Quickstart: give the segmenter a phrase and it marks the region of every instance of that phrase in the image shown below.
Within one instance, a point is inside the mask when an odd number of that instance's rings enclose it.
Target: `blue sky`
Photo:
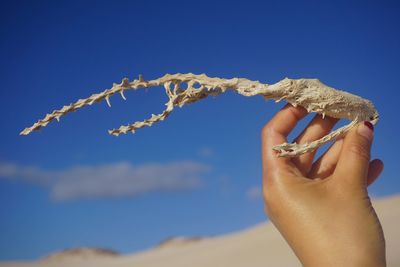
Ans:
[[[400,191],[397,156],[398,146],[398,79],[400,56],[399,5],[394,1],[247,1],[240,3],[217,1],[140,1],[13,1],[2,1],[0,12],[1,103],[0,160],[0,260],[37,258],[60,249],[81,246],[107,247],[125,253],[146,249],[173,235],[208,236],[226,233],[248,227],[266,220],[262,200],[257,194],[261,181],[260,144],[260,129],[282,105],[264,101],[261,97],[247,98],[231,93],[208,99],[177,110],[164,122],[118,138],[108,135],[106,130],[147,117],[162,110],[166,101],[162,88],[147,91],[127,92],[128,102],[115,95],[111,100],[112,108],[102,103],[80,110],[27,137],[18,136],[19,132],[52,110],[107,88],[124,77],[135,78],[140,74],[149,79],[176,72],[193,72],[228,78],[241,77],[273,83],[283,78],[318,78],[328,85],[355,93],[373,101],[381,115],[372,154],[385,162],[385,170],[380,180],[369,189],[373,197],[395,194]]]

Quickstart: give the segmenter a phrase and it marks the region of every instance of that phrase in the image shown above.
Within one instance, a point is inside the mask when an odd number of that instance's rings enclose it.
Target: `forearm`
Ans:
[[[371,209],[358,207],[358,205],[347,204],[347,207],[336,206],[337,212],[331,212],[332,208],[324,202],[325,209],[315,209],[312,204],[308,203],[300,209],[298,205],[292,210],[293,205],[281,206],[286,212],[291,214],[291,217],[287,216],[285,220],[275,224],[304,266],[308,267],[331,266],[356,267],[360,266],[365,267],[382,267],[386,266],[385,257],[385,242],[383,232],[379,221],[371,205]],[[307,213],[314,212],[313,216]],[[311,208],[310,212],[306,208]]]

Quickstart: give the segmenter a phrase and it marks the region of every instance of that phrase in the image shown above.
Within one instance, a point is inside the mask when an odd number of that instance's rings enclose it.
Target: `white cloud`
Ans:
[[[0,177],[41,185],[49,188],[51,197],[57,201],[62,201],[74,199],[132,196],[158,191],[169,191],[188,190],[196,188],[202,185],[201,175],[211,168],[207,165],[192,161],[177,161],[168,163],[153,163],[138,165],[135,166],[128,162],[124,162],[91,166],[76,166],[63,170],[55,171],[45,170],[35,167],[22,166],[17,164],[12,163],[0,162]]]
[[[246,197],[252,200],[257,200],[262,199],[263,195],[261,186],[254,186],[250,188],[246,191]]]

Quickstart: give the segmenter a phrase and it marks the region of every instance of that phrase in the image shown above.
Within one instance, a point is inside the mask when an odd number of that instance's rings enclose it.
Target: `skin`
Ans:
[[[337,141],[318,159],[314,160],[315,152],[304,154],[295,158],[287,158],[277,157],[277,153],[272,148],[276,145],[287,141],[287,136],[295,127],[298,121],[306,116],[307,112],[304,108],[287,105],[262,129],[263,194],[265,202],[266,212],[273,223],[289,244],[303,265],[308,267],[319,266],[350,266],[355,267],[386,266],[385,253],[385,242],[382,228],[368,195],[367,187],[374,182],[383,170],[383,162],[377,159],[370,161],[370,151],[374,133],[363,122],[350,131],[344,138]],[[324,119],[318,114],[294,141],[301,143],[317,139],[329,133],[338,120],[328,117]]]

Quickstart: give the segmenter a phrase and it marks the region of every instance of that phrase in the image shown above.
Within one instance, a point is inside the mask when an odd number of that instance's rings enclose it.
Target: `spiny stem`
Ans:
[[[270,85],[242,78],[225,79],[208,77],[204,74],[196,75],[191,73],[183,74],[178,73],[173,75],[167,74],[160,78],[147,81],[140,74],[139,79],[130,82],[125,77],[120,84],[114,83],[111,89],[107,89],[100,93],[94,94],[85,99],[81,99],[49,114],[31,126],[23,130],[20,134],[26,135],[45,126],[51,121],[83,107],[105,100],[111,108],[110,97],[118,92],[125,101],[124,90],[133,90],[163,85],[169,100],[164,111],[145,120],[122,126],[117,129],[109,130],[110,134],[117,136],[123,133],[132,132],[140,128],[151,126],[155,123],[166,119],[176,106],[182,107],[187,104],[193,103],[210,96],[217,96],[229,90],[233,90],[244,96],[251,96],[260,95],[267,99],[272,99],[277,102],[285,100],[295,106],[302,106],[309,112],[315,112],[325,117],[325,115],[337,118],[345,118],[351,120],[351,123],[319,139],[307,144],[289,144],[285,143],[272,148],[277,151],[279,156],[292,157],[314,150],[320,146],[341,136],[361,121],[368,120],[376,123],[378,119],[378,113],[371,102],[355,95],[329,87],[316,79],[290,79],[286,78],[274,84]],[[182,88],[183,83],[187,85],[186,89]]]

